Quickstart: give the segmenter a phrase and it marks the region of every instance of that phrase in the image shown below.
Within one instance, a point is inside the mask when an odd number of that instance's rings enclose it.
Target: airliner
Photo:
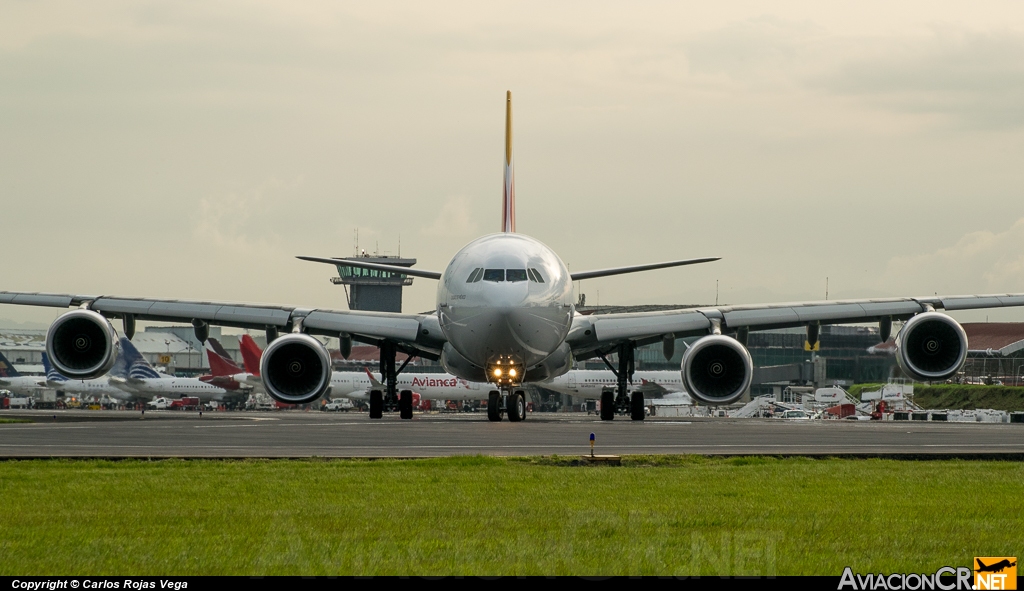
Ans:
[[[581,397],[585,399],[601,399],[603,393],[609,389],[617,387],[618,379],[614,372],[607,370],[570,370],[564,374],[541,383],[542,387],[561,393]],[[654,371],[635,371],[633,377],[640,382],[630,388],[631,393],[639,392],[647,396],[658,398],[671,397],[676,403],[689,404],[690,399],[686,392],[680,372],[663,370]],[[631,411],[628,405],[618,404],[615,410],[623,414]]]
[[[42,360],[46,376],[45,382],[46,386],[59,392],[80,396],[94,396],[98,398],[105,395],[120,402],[148,401],[148,397],[141,397],[132,393],[124,391],[111,384],[110,380],[123,375],[124,362],[122,358],[112,369],[109,376],[90,379],[71,379],[61,373],[51,364],[47,354],[43,353]]]
[[[45,378],[38,376],[30,376],[22,375],[8,360],[1,352],[0,354],[0,387],[20,395],[29,396],[42,389],[46,389]]]
[[[400,373],[397,379],[397,386],[400,391],[409,390],[414,395],[430,400],[444,400],[473,401],[486,399],[488,390],[485,384],[465,380],[449,374],[425,373]],[[330,387],[324,395],[334,398],[347,398],[360,401],[371,401],[374,391],[382,391],[387,387],[364,367],[364,372],[332,372]],[[258,372],[263,352],[249,334],[242,334],[239,340],[246,372],[229,376],[235,381],[263,387],[263,381]],[[229,359],[216,362],[221,373],[230,368],[233,363]],[[211,360],[211,370],[215,363],[214,359],[221,355],[208,347],[207,353]],[[257,373],[249,373],[254,369]]]
[[[119,342],[122,356],[125,362],[125,370],[122,375],[109,377],[110,384],[133,396],[148,399],[162,396],[171,398],[198,397],[202,402],[214,401],[225,401],[241,395],[196,378],[183,378],[166,375],[156,371],[126,337],[121,337]]]
[[[752,382],[753,362],[745,345],[749,331],[789,327],[806,327],[808,343],[816,345],[821,324],[877,322],[882,341],[889,337],[894,321],[905,321],[897,337],[897,360],[905,375],[919,381],[942,381],[956,374],[965,362],[969,343],[962,326],[942,311],[1024,306],[1024,294],[904,297],[854,300],[712,306],[655,312],[596,315],[575,314],[573,281],[716,261],[708,257],[570,273],[565,263],[544,242],[516,232],[511,91],[505,101],[504,177],[500,231],[475,239],[457,252],[441,272],[347,259],[301,256],[302,260],[376,270],[437,280],[436,310],[427,314],[384,313],[276,305],[189,301],[100,295],[21,292],[0,292],[0,303],[75,308],[56,319],[48,330],[46,346],[51,362],[63,374],[78,379],[96,378],[111,369],[120,351],[111,319],[121,319],[125,336],[133,337],[137,320],[172,322],[192,321],[198,341],[206,341],[210,325],[266,330],[268,344],[261,361],[261,376],[268,393],[280,402],[298,404],[317,400],[331,387],[331,356],[314,334],[340,338],[343,354],[355,341],[380,346],[385,388],[370,392],[370,419],[382,417],[384,394],[399,395],[401,418],[412,419],[412,392],[398,392],[396,352],[440,361],[447,372],[464,380],[488,383],[488,420],[520,422],[526,417],[523,383],[549,380],[567,372],[575,361],[600,357],[617,376],[616,393],[602,393],[602,419],[613,420],[616,400],[629,404],[634,421],[645,418],[643,392],[630,392],[636,347],[661,342],[668,359],[678,337],[699,337],[685,350],[680,370],[686,391],[695,399],[710,405],[728,404],[740,398]]]

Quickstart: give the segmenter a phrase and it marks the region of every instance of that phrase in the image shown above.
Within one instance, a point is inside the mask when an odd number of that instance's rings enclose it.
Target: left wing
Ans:
[[[827,301],[750,305],[723,306],[640,313],[576,316],[567,339],[577,359],[586,359],[607,351],[619,343],[630,342],[640,345],[652,343],[667,337],[677,338],[711,334],[718,328],[724,333],[812,325],[894,321],[906,320],[917,314],[933,310],[956,310],[1024,306],[1024,294],[999,294],[994,295],[940,296],[904,298]]]
[[[375,345],[386,340],[394,342],[407,352],[431,359],[436,359],[445,341],[436,316],[421,314],[404,314],[304,308],[275,305],[130,298],[107,296],[15,292],[0,292],[0,304],[10,304],[67,308],[84,306],[109,318],[124,319],[126,328],[137,320],[172,322],[190,321],[199,331],[203,325],[210,325],[284,332],[290,331],[299,320],[305,333],[329,336],[349,336],[354,340]]]

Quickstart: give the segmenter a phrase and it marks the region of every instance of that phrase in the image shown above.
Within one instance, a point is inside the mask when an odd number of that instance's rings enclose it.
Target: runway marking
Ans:
[[[585,446],[576,444],[540,445],[364,445],[342,446],[299,446],[289,445],[266,449],[259,446],[245,445],[124,445],[90,444],[73,445],[59,444],[0,444],[0,448],[21,448],[25,447],[38,448],[61,447],[74,448],[125,449],[158,449],[162,450],[185,449],[245,449],[254,451],[284,451],[298,449],[308,449],[316,451],[327,449],[537,449],[552,448],[585,450]],[[801,448],[812,448],[826,454],[849,448],[884,448],[892,452],[891,446],[876,444],[843,444],[829,450],[821,450],[821,445],[805,444],[772,444],[768,445],[746,444],[605,444],[605,448],[637,448],[642,449],[675,448],[703,449],[708,448],[747,448],[758,450],[784,448],[788,449]],[[984,448],[1007,447],[1024,447],[1019,444],[918,444],[909,448],[956,448],[973,447]]]

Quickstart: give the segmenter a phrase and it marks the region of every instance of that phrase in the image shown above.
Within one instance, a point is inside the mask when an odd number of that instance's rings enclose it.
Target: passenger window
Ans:
[[[505,280],[505,269],[485,269],[483,276],[483,280],[488,281],[496,282],[500,282]]]
[[[518,282],[527,280],[527,273],[525,269],[506,269],[506,280],[510,282]]]
[[[539,272],[535,268],[531,268],[528,270],[531,281],[540,283],[544,283],[543,279]]]
[[[474,283],[480,281],[483,274],[483,268],[475,268],[467,280],[467,283]]]

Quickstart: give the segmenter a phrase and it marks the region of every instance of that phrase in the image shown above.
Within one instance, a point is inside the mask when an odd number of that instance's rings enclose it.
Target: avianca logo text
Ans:
[[[412,387],[457,387],[457,378],[446,379],[422,378],[414,377],[412,381]]]
[[[863,575],[853,573],[851,567],[846,567],[842,574],[838,590],[849,589],[856,591],[874,591],[878,590],[895,591],[906,591],[937,590],[941,591],[964,590],[972,590],[971,575],[971,570],[965,567],[954,568],[946,565],[931,574],[912,574],[895,573],[884,575],[880,573]],[[949,579],[955,574],[955,583]]]

